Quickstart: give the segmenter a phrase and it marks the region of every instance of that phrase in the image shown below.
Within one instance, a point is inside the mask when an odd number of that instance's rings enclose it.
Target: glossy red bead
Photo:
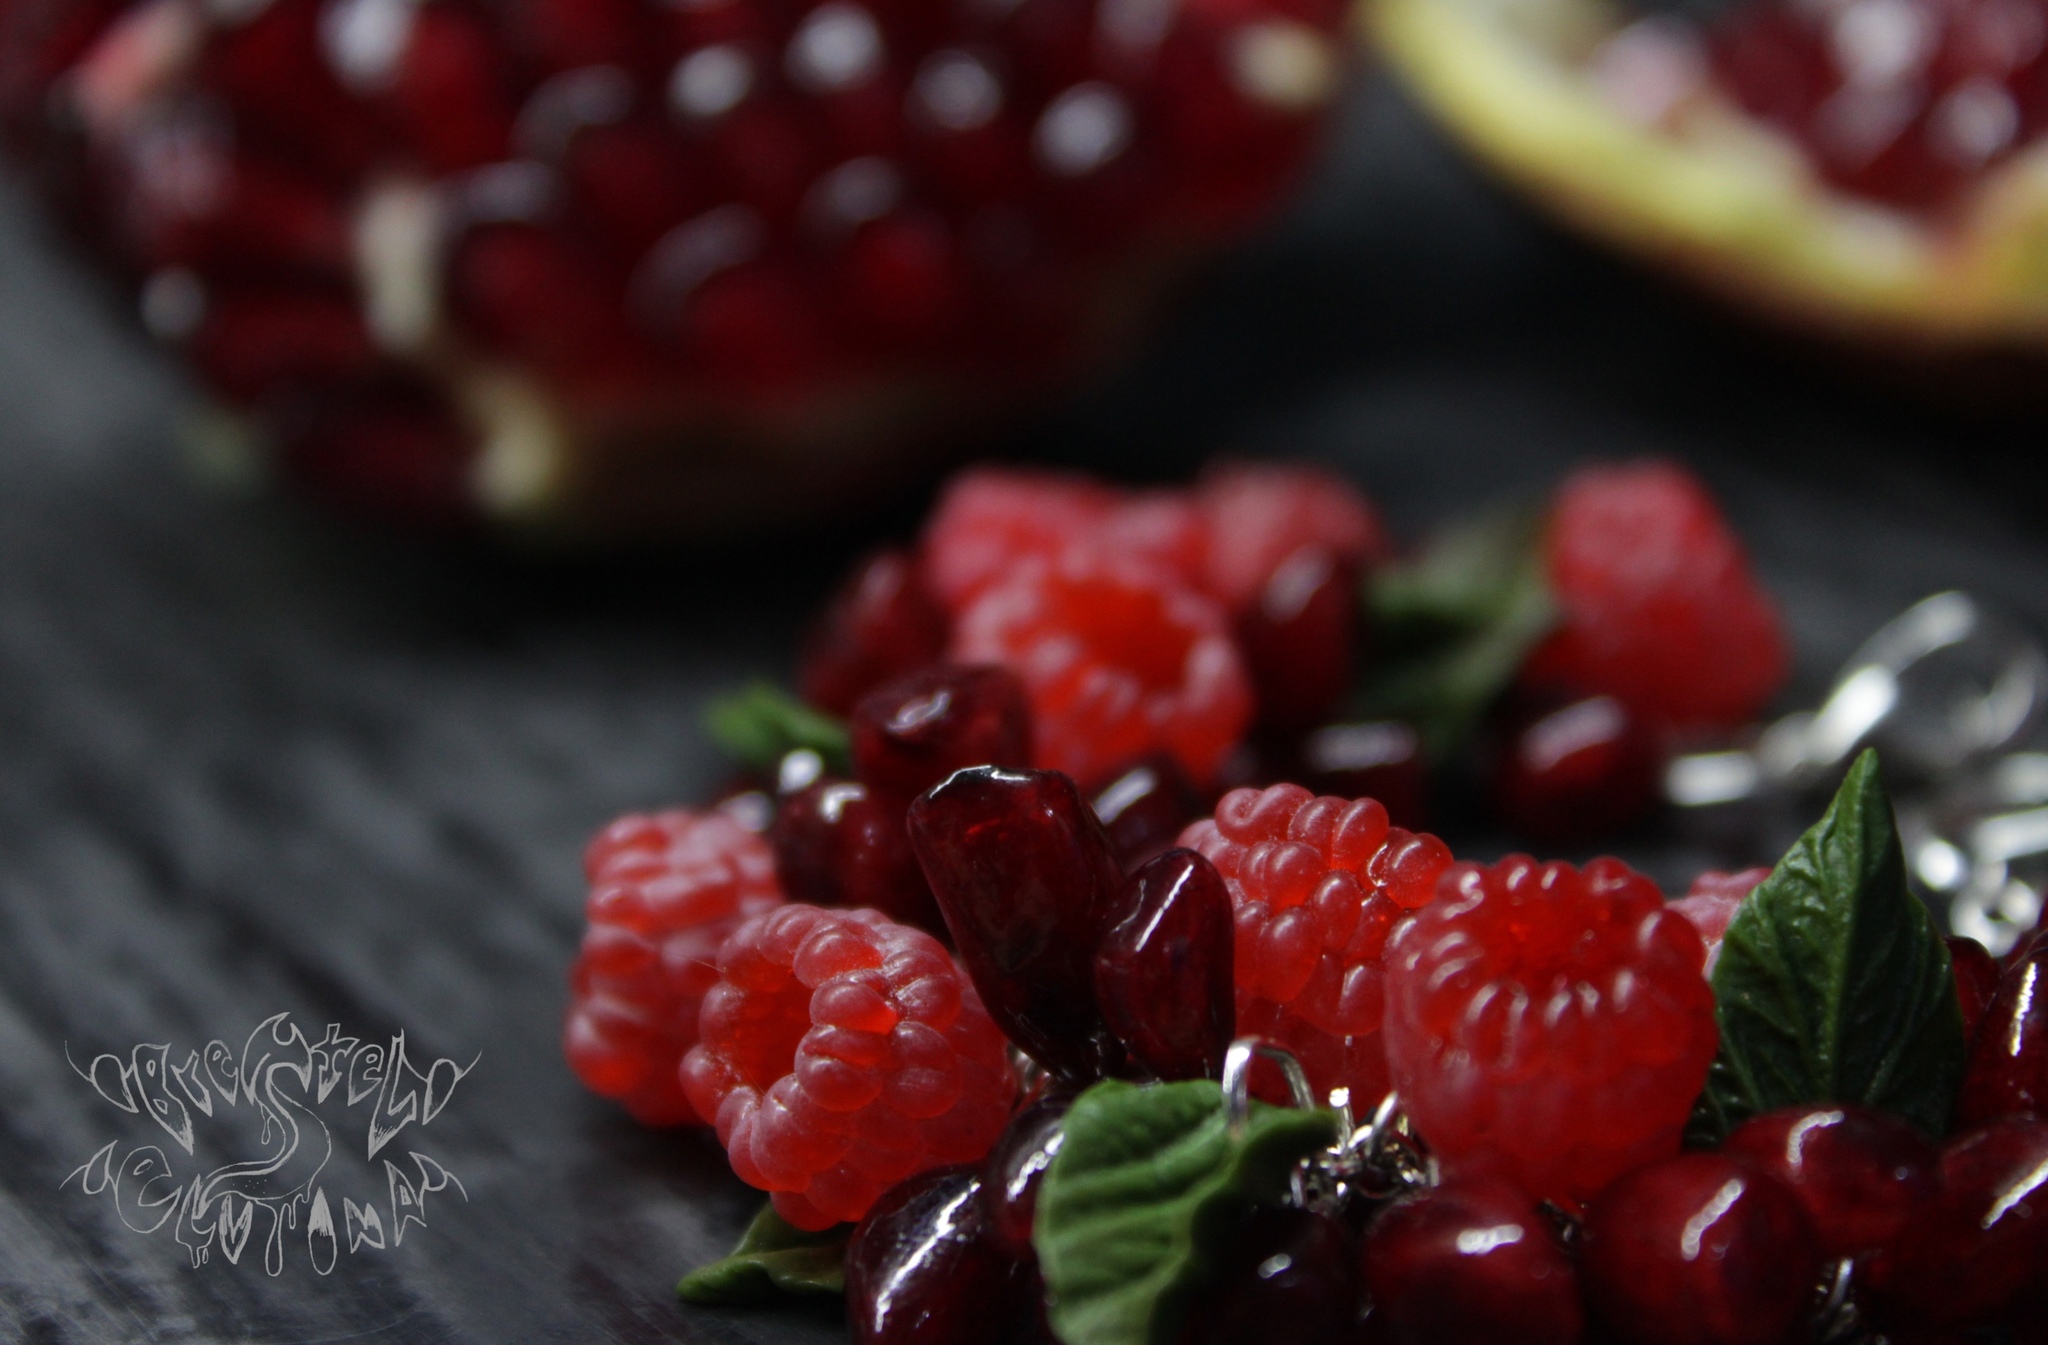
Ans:
[[[1095,993],[1095,950],[1123,883],[1123,874],[1101,825],[1070,779],[1055,772],[976,767],[956,773],[914,802],[909,809],[909,833],[960,956],[991,1015],[1011,1040],[1057,1075],[1087,1081],[1119,1071],[1123,1050],[1103,1019]]]
[[[1363,1270],[1378,1330],[1389,1345],[1490,1345],[1506,1339],[1525,1345],[1574,1345],[1584,1327],[1576,1269],[1559,1240],[1554,1223],[1533,1198],[1508,1181],[1488,1176],[1458,1177],[1388,1207],[1376,1217],[1363,1242]]]
[[[1587,1215],[1581,1265],[1589,1309],[1606,1330],[1626,1345],[1779,1345],[1814,1302],[1822,1258],[1798,1199],[1778,1181],[1726,1153],[1686,1153],[1649,1164],[1618,1179],[1593,1202]]]
[[[946,615],[924,589],[916,560],[904,549],[887,549],[863,560],[833,596],[807,639],[797,678],[805,700],[835,714],[848,714],[866,693],[890,680],[934,663],[941,657],[947,636]]]
[[[1938,1156],[1935,1145],[1912,1126],[1887,1114],[1850,1106],[1819,1106],[1775,1111],[1744,1122],[1725,1142],[1724,1149],[1781,1181],[1799,1199],[1825,1257],[1852,1256],[1875,1249],[1898,1236],[1933,1199],[1937,1189]]]
[[[1974,1040],[1977,1027],[1996,995],[2001,975],[1999,962],[1984,945],[1975,939],[1961,936],[1950,936],[1944,940],[1949,949],[1959,1006],[1963,1018],[1966,1040]]]
[[[1209,860],[1193,850],[1173,849],[1144,864],[1127,879],[1112,909],[1096,955],[1095,990],[1104,1018],[1138,1068],[1156,1079],[1220,1078],[1224,1055],[1235,1032],[1233,905],[1223,880]]]
[[[982,1185],[974,1165],[935,1169],[904,1181],[883,1195],[856,1227],[846,1252],[847,1310],[854,1340],[861,1345],[956,1345],[970,1340],[1006,1345],[1024,1338],[1018,1333],[1031,1316],[1025,1267],[998,1252],[988,1239],[982,1208]]]
[[[1032,1240],[1037,1198],[1045,1174],[1063,1141],[1063,1120],[1076,1094],[1070,1091],[1055,1091],[1017,1111],[980,1170],[989,1239],[1002,1256],[1035,1264],[1036,1257]]]
[[[872,789],[908,802],[961,768],[980,765],[1027,767],[1031,757],[1031,718],[1023,687],[1014,673],[998,666],[937,664],[890,681],[862,698],[851,716],[852,757],[857,777]]]
[[[1349,798],[1371,797],[1379,801],[1395,824],[1416,831],[1428,827],[1430,774],[1421,737],[1411,725],[1397,720],[1369,720],[1332,723],[1312,730],[1301,739],[1299,749],[1301,775],[1286,775],[1320,794]]]
[[[1107,831],[1115,851],[1128,871],[1171,847],[1186,826],[1206,811],[1194,784],[1174,757],[1162,753],[1150,755],[1114,777],[1096,791],[1091,805]]]
[[[2048,942],[2037,940],[2026,953],[2003,972],[1997,991],[1977,1028],[1953,1123],[1959,1130],[2009,1115],[2048,1116],[2048,982]]]
[[[1253,604],[1236,619],[1238,643],[1254,685],[1260,722],[1283,732],[1305,730],[1323,721],[1352,687],[1361,628],[1357,570],[1327,546],[1312,544],[1290,554],[1269,574]]]
[[[1656,802],[1662,757],[1656,739],[1642,720],[1617,697],[1598,696],[1510,718],[1494,769],[1492,795],[1498,814],[1519,835],[1544,844],[1566,846],[1596,841],[1619,832],[1646,815]]]
[[[1243,1214],[1224,1237],[1209,1284],[1189,1301],[1176,1345],[1353,1345],[1358,1336],[1360,1305],[1357,1241],[1347,1227],[1327,1216],[1292,1207],[1260,1207]]]
[[[1964,1134],[1945,1145],[1940,1158],[1940,1195],[1933,1206],[1896,1239],[1857,1267],[1859,1298],[1878,1327],[1904,1334],[1930,1329],[1955,1331],[1991,1325],[2048,1285],[2048,1125],[2030,1118],[2008,1117]]]
[[[814,905],[867,907],[944,937],[944,926],[908,839],[901,800],[876,794],[860,783],[823,778],[781,799],[769,832],[783,889],[792,900]]]

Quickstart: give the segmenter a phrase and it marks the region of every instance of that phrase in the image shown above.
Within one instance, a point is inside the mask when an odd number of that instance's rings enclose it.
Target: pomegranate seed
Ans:
[[[667,232],[706,207],[694,148],[661,126],[638,123],[623,123],[581,130],[571,141],[562,169],[572,198],[592,217],[623,261],[644,256]]]
[[[1507,1338],[1533,1345],[1574,1345],[1583,1327],[1575,1267],[1560,1244],[1552,1222],[1532,1197],[1506,1180],[1481,1176],[1457,1178],[1386,1208],[1374,1221],[1365,1239],[1363,1267],[1375,1314],[1391,1345],[1487,1345]]]
[[[805,700],[836,714],[848,714],[863,695],[883,683],[939,660],[948,635],[945,615],[925,591],[914,558],[901,549],[883,551],[863,562],[830,600],[806,644],[798,679]]]
[[[1741,1126],[1725,1141],[1725,1151],[1780,1180],[1801,1201],[1822,1253],[1828,1257],[1851,1256],[1877,1248],[1899,1235],[1936,1193],[1937,1155],[1933,1144],[1911,1126],[1889,1115],[1849,1106],[1790,1108],[1755,1117]]]
[[[316,484],[328,499],[370,517],[419,524],[447,525],[464,518],[470,507],[474,444],[445,409],[423,394],[384,394],[359,390],[321,407],[286,440],[282,448],[284,465],[301,479]]]
[[[434,171],[451,172],[503,159],[510,147],[514,115],[498,53],[487,30],[477,19],[451,6],[430,3],[419,9],[412,22],[409,41],[398,63],[389,99],[410,140]]]
[[[2048,975],[2048,944],[2037,939],[2022,958],[2004,970],[1997,992],[1979,1025],[1955,1111],[1955,1127],[1968,1128],[2003,1116],[2023,1114],[2041,1116],[2048,1113],[2048,994],[2042,993],[2042,982]]]
[[[1032,1236],[1036,1201],[1045,1174],[1063,1141],[1063,1121],[1075,1094],[1055,1091],[1019,1110],[984,1162],[981,1174],[989,1240],[999,1253],[1010,1259],[1036,1265]]]
[[[643,9],[631,0],[518,0],[511,17],[511,26],[519,50],[534,71],[547,75],[584,67],[608,65],[630,69],[639,66],[646,56],[648,35],[644,30]]]
[[[1663,756],[1651,731],[1620,699],[1599,695],[1539,713],[1510,716],[1503,736],[1506,741],[1493,771],[1492,794],[1498,812],[1518,834],[1548,845],[1569,846],[1595,841],[1614,834],[1644,817],[1656,803]]]
[[[1341,1224],[1326,1215],[1289,1207],[1262,1207],[1243,1214],[1225,1236],[1212,1279],[1189,1303],[1177,1345],[1230,1345],[1274,1339],[1277,1333],[1292,1345],[1350,1345],[1357,1339],[1359,1308],[1358,1256],[1355,1237]]]
[[[905,832],[902,802],[876,794],[861,784],[822,778],[782,799],[770,831],[784,892],[793,900],[814,905],[872,907],[898,921],[944,936],[944,926]]]
[[[871,788],[908,802],[963,767],[985,765],[1020,767],[1030,764],[1031,723],[1022,685],[1013,673],[1000,667],[936,665],[890,682],[863,698],[852,715],[852,752],[857,776]]]
[[[450,266],[450,298],[464,318],[488,344],[564,376],[599,377],[616,374],[622,364],[632,364],[631,338],[619,320],[616,279],[558,234],[531,224],[509,223],[474,229],[459,243]]]
[[[1236,635],[1255,689],[1260,721],[1283,732],[1301,732],[1322,721],[1352,686],[1359,635],[1359,603],[1356,570],[1327,547],[1312,544],[1291,554],[1276,567],[1261,589],[1257,601],[1236,620]]]
[[[1186,826],[1205,812],[1194,784],[1174,757],[1156,752],[1119,774],[1096,792],[1092,805],[1125,869],[1132,870],[1172,846]]]
[[[1069,778],[1053,772],[977,767],[958,772],[910,805],[909,833],[962,959],[992,1017],[1012,1040],[1057,1075],[1084,1082],[1117,1072],[1124,1054],[1102,1017],[1095,995],[1094,951],[1124,880],[1106,835]]]
[[[812,298],[796,274],[775,262],[750,262],[709,278],[691,297],[683,318],[685,349],[713,386],[722,383],[754,396],[770,396],[822,380],[841,365]]]
[[[321,34],[321,6],[317,0],[273,0],[246,22],[226,29],[209,49],[202,73],[203,82],[226,99],[234,115],[238,136],[278,161],[293,164],[338,182],[352,181],[368,167],[378,148],[375,118],[340,84],[328,59]]]
[[[1111,912],[1096,955],[1095,990],[1104,1018],[1139,1067],[1161,1080],[1220,1077],[1224,1056],[1234,1033],[1234,929],[1231,898],[1213,864],[1195,851],[1175,848],[1146,863],[1128,878]]]
[[[1687,1153],[1649,1164],[1617,1180],[1592,1204],[1587,1216],[1581,1266],[1589,1309],[1617,1338],[1632,1345],[1779,1345],[1807,1308],[1820,1277],[1821,1257],[1798,1199],[1777,1180],[1725,1153]]]
[[[1007,1328],[1032,1315],[1022,1292],[1026,1278],[1017,1264],[998,1253],[988,1240],[981,1211],[983,1186],[972,1164],[931,1170],[902,1182],[884,1194],[857,1226],[846,1252],[847,1305],[854,1339],[862,1345],[943,1345],[966,1340],[1007,1340]]]

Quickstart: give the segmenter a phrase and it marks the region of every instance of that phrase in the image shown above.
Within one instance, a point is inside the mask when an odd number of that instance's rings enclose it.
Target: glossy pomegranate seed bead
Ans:
[[[1491,791],[1497,811],[1516,833],[1547,845],[1570,846],[1598,840],[1619,832],[1645,816],[1657,802],[1662,755],[1653,733],[1620,699],[1600,695],[1541,712],[1512,716],[1504,729],[1504,743],[1494,767]]]
[[[250,402],[278,384],[331,382],[369,369],[376,357],[358,309],[347,300],[317,293],[265,291],[219,294],[210,299],[205,321],[192,340],[192,356],[209,383],[231,397]]]
[[[862,784],[822,778],[781,800],[770,834],[783,887],[791,899],[816,905],[869,907],[943,937],[945,927],[908,840],[901,801],[875,793]]]
[[[1586,1219],[1580,1266],[1589,1309],[1614,1337],[1631,1345],[1779,1345],[1814,1302],[1823,1262],[1798,1199],[1774,1178],[1724,1153],[1687,1153],[1649,1164],[1617,1180],[1592,1204]]]
[[[1300,775],[1291,777],[1319,793],[1347,798],[1370,797],[1381,802],[1393,823],[1415,831],[1428,826],[1429,771],[1419,733],[1407,723],[1389,720],[1330,723],[1308,733],[1299,744]]]
[[[1960,1010],[1963,1016],[1966,1040],[1974,1040],[1977,1028],[1996,995],[2002,972],[1998,961],[1983,944],[1972,938],[1952,935],[1944,940],[1950,951]]]
[[[989,1240],[1001,1254],[1015,1261],[1037,1263],[1032,1238],[1037,1196],[1045,1174],[1062,1143],[1064,1117],[1076,1095],[1069,1091],[1055,1091],[1018,1110],[983,1164],[981,1175]]]
[[[1236,619],[1236,635],[1255,690],[1260,721],[1278,730],[1300,732],[1322,721],[1352,687],[1359,634],[1359,601],[1355,568],[1325,546],[1311,545],[1296,551],[1279,564],[1263,586],[1255,603]]]
[[[1364,1277],[1378,1324],[1390,1345],[1487,1345],[1510,1339],[1530,1345],[1574,1345],[1584,1327],[1575,1267],[1560,1243],[1552,1221],[1527,1193],[1500,1177],[1453,1178],[1434,1188],[1402,1200],[1380,1213],[1367,1232],[1363,1252]]]
[[[1125,869],[1132,870],[1172,846],[1185,827],[1203,813],[1202,803],[1193,782],[1175,759],[1165,754],[1152,754],[1114,777],[1096,792],[1092,805]]]
[[[870,788],[908,802],[961,768],[980,765],[1028,767],[1031,755],[1031,720],[1022,685],[1014,674],[1001,667],[940,664],[895,679],[862,698],[851,719],[852,756],[857,777]]]
[[[1230,895],[1212,863],[1195,851],[1175,848],[1148,862],[1126,879],[1096,953],[1095,989],[1104,1017],[1137,1066],[1159,1080],[1218,1078],[1234,1030],[1233,919]]]
[[[1823,1256],[1852,1256],[1875,1249],[1896,1237],[1936,1194],[1938,1156],[1934,1145],[1909,1124],[1889,1115],[1850,1106],[1790,1108],[1755,1117],[1738,1128],[1724,1143],[1724,1150],[1781,1181],[1800,1200]]]
[[[1025,1269],[995,1249],[988,1239],[982,1214],[982,1185],[974,1165],[938,1168],[903,1181],[884,1194],[857,1226],[846,1252],[847,1308],[854,1339],[864,1345],[949,1345],[972,1340],[1008,1341],[1019,1320],[1030,1318]]]
[[[1889,1331],[1935,1328],[1954,1331],[1989,1325],[2043,1288],[2042,1267],[2048,1264],[2048,1125],[2031,1118],[2008,1117],[1964,1134],[1943,1147],[1940,1163],[1940,1194],[1931,1210],[1923,1211],[1898,1239],[1858,1266],[1859,1305],[1867,1305],[1874,1324]]]
[[[1009,1038],[1055,1074],[1086,1082],[1118,1072],[1124,1055],[1096,1002],[1094,952],[1123,883],[1123,874],[1100,824],[1069,778],[1053,772],[978,767],[958,772],[910,805],[909,833],[958,951],[991,1015]]]
[[[914,558],[903,550],[891,548],[864,560],[829,602],[807,640],[797,679],[805,700],[836,714],[848,714],[863,695],[881,684],[934,663],[941,657],[947,634],[945,615],[924,590]]]
[[[1954,1125],[1965,1129],[2006,1115],[2048,1115],[2048,988],[2041,983],[2048,978],[2048,943],[2036,939],[2024,957],[2003,971],[1998,990],[1978,1027],[1969,1064],[1957,1102]]]
[[[1262,1207],[1243,1214],[1224,1239],[1211,1283],[1192,1297],[1176,1345],[1240,1345],[1281,1339],[1292,1345],[1351,1345],[1357,1337],[1360,1308],[1357,1243],[1350,1231],[1329,1216],[1290,1207]]]

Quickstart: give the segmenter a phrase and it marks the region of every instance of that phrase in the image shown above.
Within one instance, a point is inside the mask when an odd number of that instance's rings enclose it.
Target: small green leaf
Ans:
[[[684,1301],[703,1306],[759,1306],[795,1300],[840,1299],[844,1293],[843,1258],[853,1226],[843,1224],[816,1234],[798,1230],[776,1215],[772,1205],[763,1205],[731,1254],[684,1277],[676,1290]]]
[[[1784,1106],[1844,1102],[1890,1111],[1937,1138],[1944,1134],[1965,1062],[1965,1041],[1948,952],[1929,911],[1907,888],[1901,847],[1875,753],[1867,750],[1858,758],[1823,818],[1798,841],[1737,912],[1726,933],[1713,979],[1722,1039],[1688,1133],[1696,1143],[1714,1144],[1748,1117]]]
[[[819,753],[830,771],[843,773],[849,766],[849,734],[844,723],[815,709],[770,684],[757,682],[738,692],[714,700],[704,712],[706,730],[721,750],[740,764],[762,771],[773,771],[784,756],[793,750],[808,749]]]
[[[1534,646],[1554,627],[1557,618],[1540,553],[1541,514],[1518,510],[1492,514],[1440,531],[1412,562],[1380,572],[1366,594],[1380,651],[1355,708],[1362,717],[1403,719],[1418,728],[1431,755],[1441,759],[1454,753],[1493,700],[1508,686]]]
[[[1334,1141],[1338,1125],[1333,1112],[1255,1106],[1244,1136],[1230,1134],[1220,1087],[1209,1080],[1139,1086],[1112,1080],[1097,1085],[1077,1099],[1066,1116],[1064,1141],[1044,1180],[1037,1204],[1034,1241],[1048,1290],[1050,1323],[1064,1345],[1162,1345],[1173,1338],[1184,1299],[1205,1277],[1215,1246],[1237,1214],[1250,1205],[1282,1198],[1296,1160]]]

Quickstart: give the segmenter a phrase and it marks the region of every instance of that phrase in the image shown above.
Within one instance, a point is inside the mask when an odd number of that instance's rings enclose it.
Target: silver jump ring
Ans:
[[[1298,1059],[1283,1047],[1264,1038],[1244,1037],[1233,1040],[1226,1053],[1221,1084],[1225,1099],[1228,1127],[1233,1138],[1242,1138],[1248,1130],[1250,1115],[1250,1075],[1255,1059],[1263,1058],[1278,1066],[1286,1080],[1293,1106],[1306,1111],[1320,1106],[1305,1071]]]

